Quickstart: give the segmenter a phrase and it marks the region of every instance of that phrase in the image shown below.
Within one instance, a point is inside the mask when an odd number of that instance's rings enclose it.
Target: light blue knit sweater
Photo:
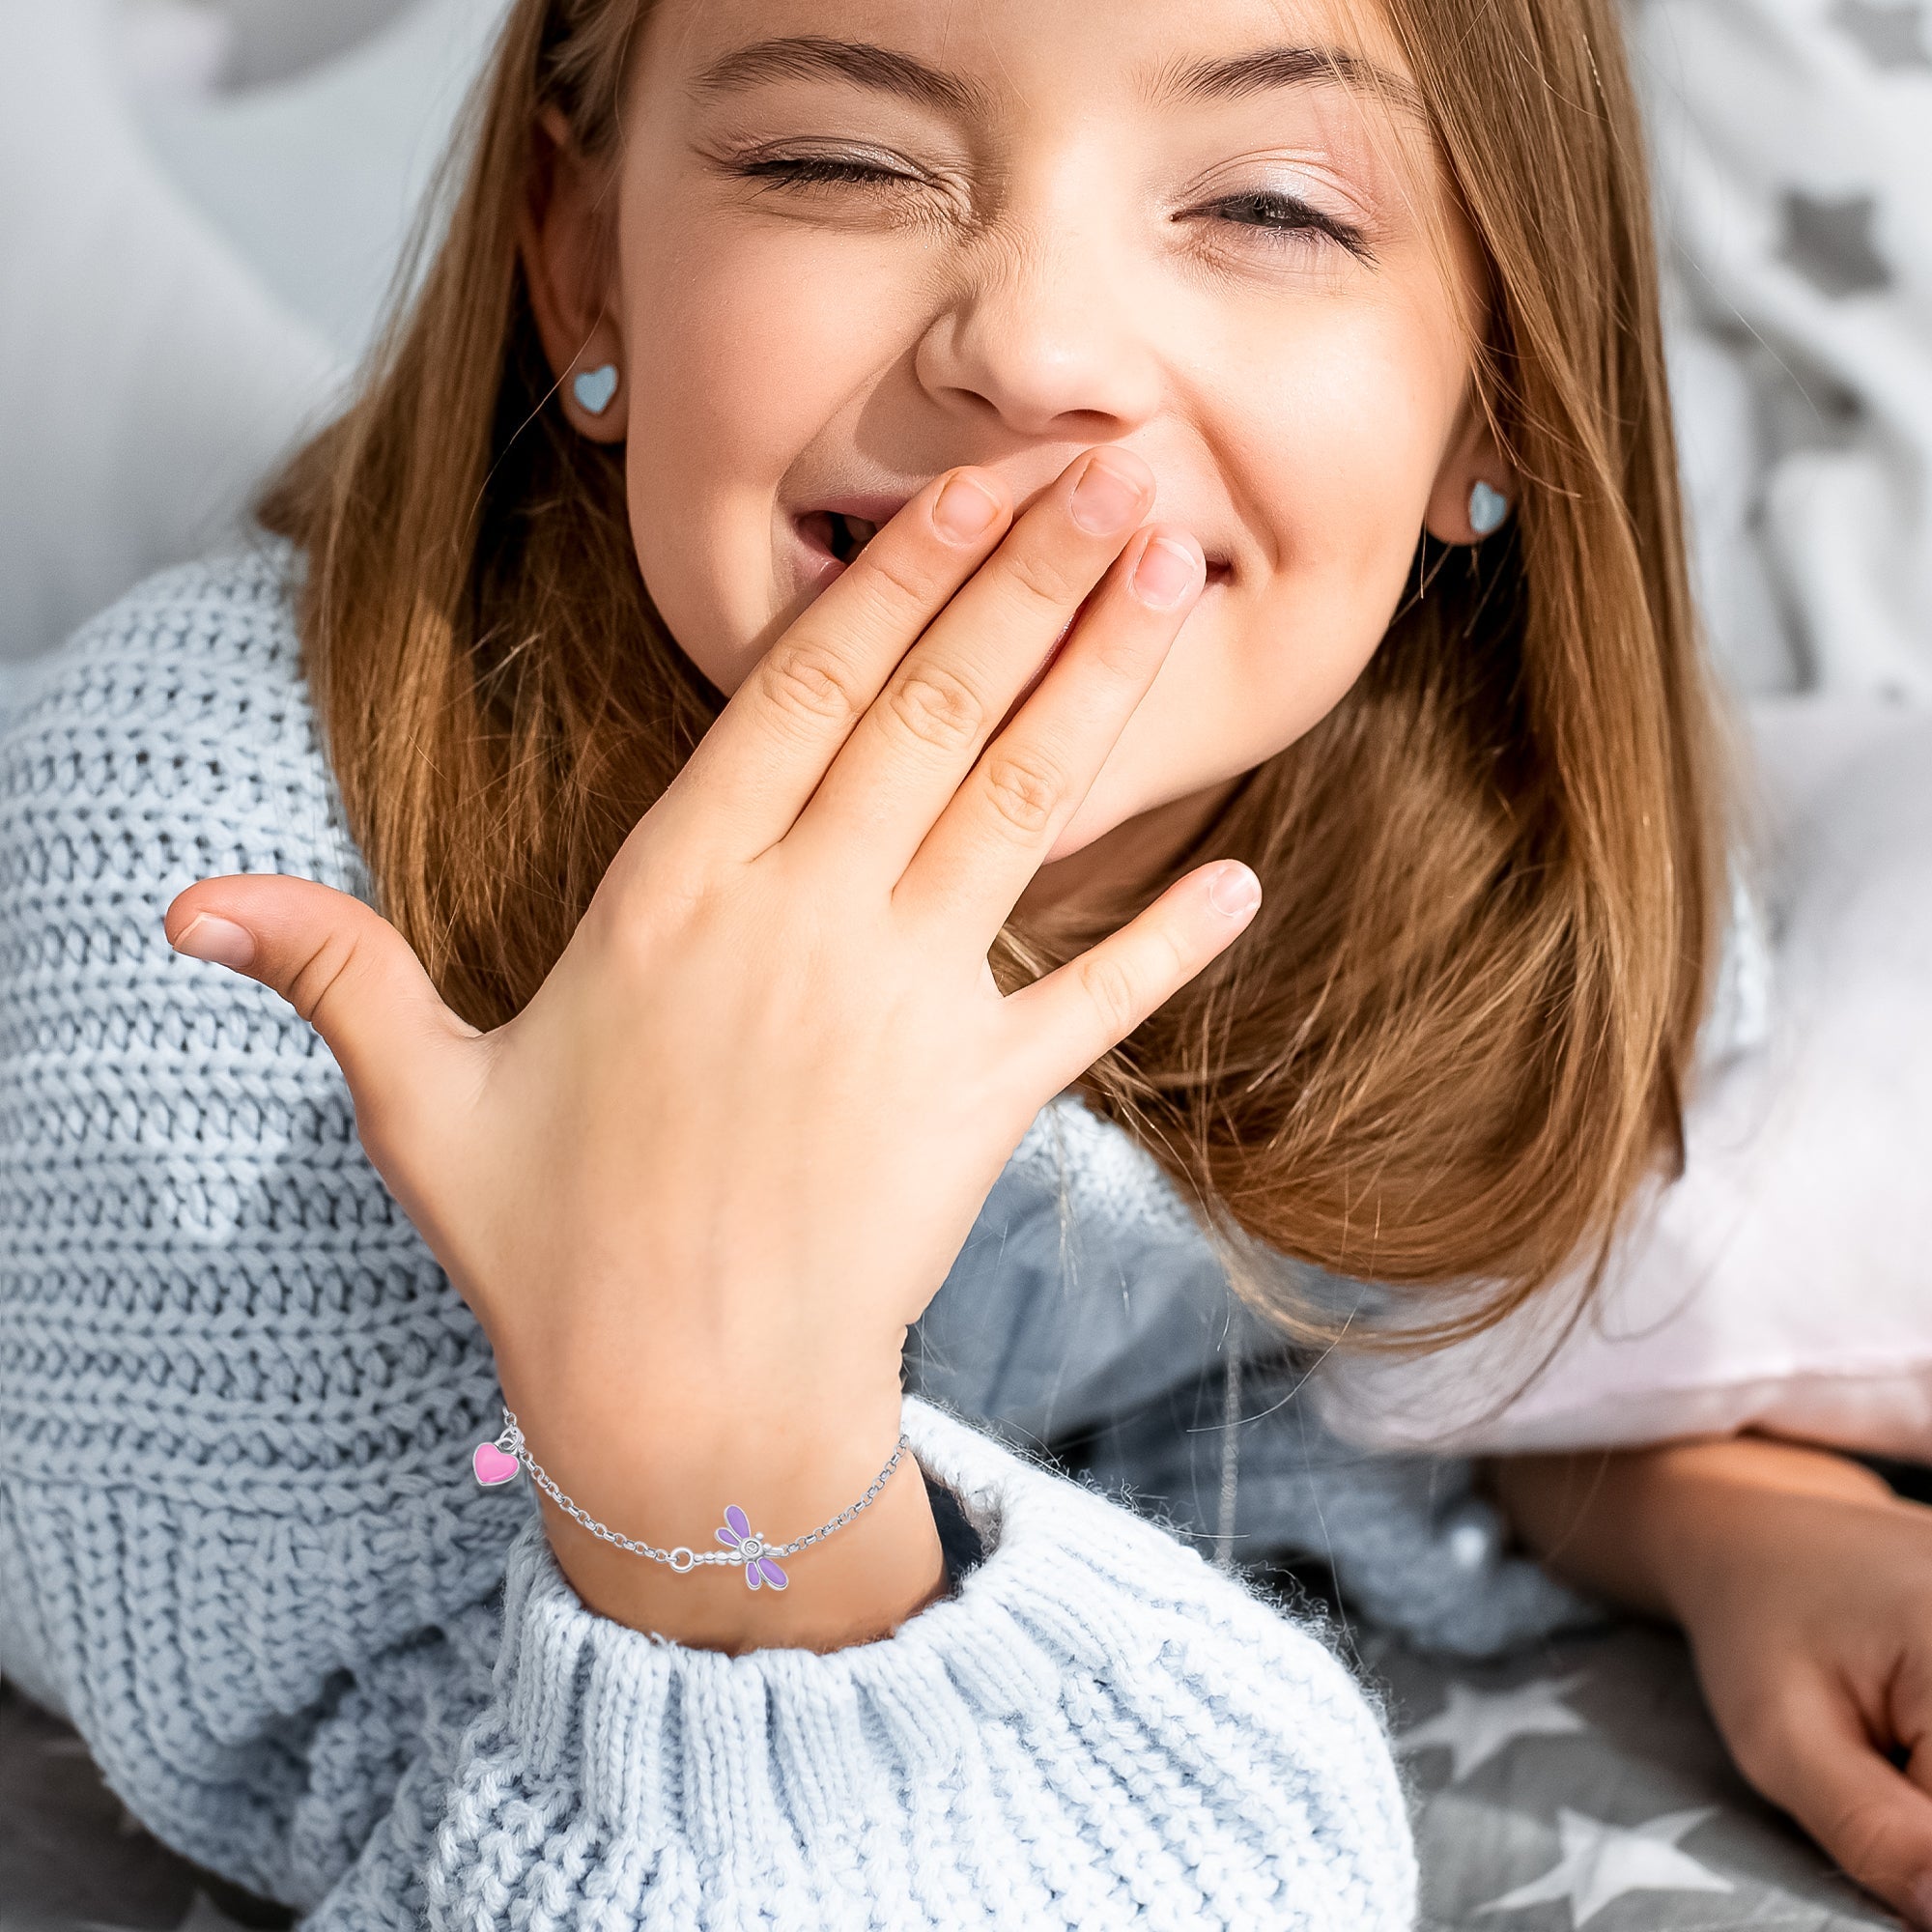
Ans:
[[[234,871],[292,871],[368,896],[298,675],[287,550],[270,546],[150,583],[24,680],[0,729],[0,1671],[74,1720],[130,1809],[189,1857],[312,1912],[314,1926],[581,1927],[1275,1926],[1375,1932],[1409,1923],[1415,1880],[1401,1795],[1378,1718],[1329,1651],[1165,1533],[914,1399],[907,1421],[921,1463],[963,1498],[989,1550],[956,1592],[885,1642],[827,1657],[777,1651],[735,1660],[654,1641],[586,1613],[554,1567],[524,1492],[481,1492],[466,1477],[469,1448],[498,1426],[493,1368],[480,1332],[359,1151],[346,1091],[322,1042],[271,993],[168,951],[161,910],[192,879]],[[1044,1332],[1027,1327],[1047,1272],[1036,1129],[934,1311],[923,1383],[1037,1433],[1064,1394],[1082,1426],[1113,1410],[1130,1483],[1158,1463],[1160,1380],[1190,1387],[1225,1334],[1184,1225],[1171,1215],[1115,1229],[1097,1316],[1069,1293]],[[1343,1540],[1389,1606],[1408,1596],[1442,1636],[1475,1647],[1548,1620],[1563,1601],[1497,1556],[1494,1534],[1452,1476],[1445,1500],[1401,1479],[1386,1520]],[[1276,1480],[1272,1510],[1240,1534],[1293,1545],[1338,1459],[1305,1452],[1298,1489]],[[1079,1115],[1073,1177],[1119,1174],[1123,1138]],[[1357,1470],[1339,1489],[1352,1517],[1368,1492]]]

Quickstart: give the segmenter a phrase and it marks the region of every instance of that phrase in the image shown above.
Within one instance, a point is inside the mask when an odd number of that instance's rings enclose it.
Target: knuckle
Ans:
[[[1089,666],[1114,683],[1137,693],[1144,690],[1161,661],[1164,637],[1147,625],[1119,626],[1103,623],[1090,627],[1093,636],[1083,640]]]
[[[953,673],[928,664],[896,679],[889,690],[888,704],[892,718],[908,736],[923,745],[941,752],[955,752],[974,741],[984,721],[984,706],[967,684]]]
[[[858,567],[867,601],[880,609],[882,614],[895,619],[902,618],[908,606],[928,614],[937,598],[931,573],[922,568],[918,556],[903,553],[897,545],[887,546],[877,539],[866,550]]]
[[[763,682],[766,695],[778,710],[798,721],[817,724],[849,724],[864,707],[852,682],[851,668],[832,650],[810,638],[783,638],[770,649],[763,662]]]
[[[1048,762],[1035,755],[1006,751],[987,760],[984,777],[984,793],[999,818],[1011,830],[1030,839],[1044,833],[1066,789],[1063,778]]]
[[[1107,952],[1088,957],[1081,966],[1080,982],[1086,996],[1106,1026],[1116,1035],[1123,1037],[1139,1018],[1138,987],[1122,960]]]
[[[1162,959],[1167,968],[1163,982],[1172,989],[1184,983],[1200,970],[1200,956],[1183,942],[1179,933],[1173,926],[1164,926],[1159,930],[1158,943]]]
[[[1891,1806],[1876,1797],[1860,1797],[1830,1814],[1819,1835],[1843,1867],[1856,1878],[1868,1879],[1889,1874],[1897,1847],[1898,1828]]]
[[[1083,600],[1092,583],[1080,580],[1075,571],[1047,553],[1035,550],[1019,550],[1008,561],[1006,576],[1026,602],[1060,612],[1071,611]]]
[[[651,871],[648,881],[632,881],[629,890],[595,895],[578,928],[591,956],[603,959],[625,983],[648,986],[661,973],[667,944],[691,944],[695,937],[706,934],[720,916],[719,900],[727,893],[729,883],[710,868],[680,865],[673,858]]]
[[[330,931],[298,967],[292,976],[284,997],[304,1021],[326,1035],[329,1030],[333,1002],[331,996],[347,982],[358,950],[355,936]]]

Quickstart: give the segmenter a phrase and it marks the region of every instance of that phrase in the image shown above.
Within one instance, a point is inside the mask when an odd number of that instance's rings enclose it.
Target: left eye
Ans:
[[[1238,225],[1254,227],[1281,235],[1319,236],[1334,242],[1357,255],[1367,256],[1366,241],[1360,230],[1324,213],[1297,197],[1273,190],[1260,190],[1220,199],[1202,211]]]

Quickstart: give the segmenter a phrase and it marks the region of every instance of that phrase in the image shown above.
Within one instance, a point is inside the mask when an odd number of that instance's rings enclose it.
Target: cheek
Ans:
[[[1256,518],[1274,545],[1273,571],[1249,585],[1240,632],[1226,656],[1229,685],[1220,696],[1254,720],[1250,763],[1283,749],[1326,714],[1352,684],[1379,641],[1406,588],[1426,510],[1454,421],[1461,383],[1440,380],[1430,345],[1415,343],[1406,327],[1354,327],[1310,344],[1245,427],[1239,473],[1256,477]]]
[[[804,250],[785,249],[783,230],[748,238],[724,220],[679,226],[654,215],[627,231],[621,270],[625,336],[632,357],[626,461],[631,523],[642,575],[667,627],[706,676],[728,696],[782,625],[776,573],[776,497],[791,466],[838,422],[878,364],[891,319],[877,304],[854,303],[853,280]]]
[[[1214,453],[1258,555],[1244,560],[1234,584],[1210,591],[1189,622],[1054,856],[1064,856],[1124,819],[1253,768],[1296,741],[1331,711],[1365,668],[1407,589],[1427,504],[1457,418],[1463,378],[1423,318],[1365,317],[1357,308],[1335,326],[1299,332],[1291,350],[1246,360],[1247,381],[1222,393],[1210,415],[1220,427]]]
[[[1239,412],[1228,407],[1230,473],[1250,497],[1247,514],[1271,550],[1272,573],[1254,587],[1271,596],[1304,594],[1321,585],[1383,623],[1412,552],[1460,406],[1462,367],[1445,355],[1432,317],[1392,307],[1339,314],[1297,335],[1292,354],[1276,359],[1264,377],[1242,385],[1249,405]]]

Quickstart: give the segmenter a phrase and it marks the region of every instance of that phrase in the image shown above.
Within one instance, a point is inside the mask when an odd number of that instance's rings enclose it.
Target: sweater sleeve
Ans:
[[[732,1660],[656,1642],[587,1614],[558,1576],[527,1510],[467,1480],[469,1448],[496,1426],[497,1395],[486,1340],[362,1155],[341,1075],[314,1034],[266,988],[174,956],[159,925],[168,899],[196,878],[231,871],[292,871],[367,896],[302,689],[289,602],[292,558],[276,547],[158,579],[26,676],[0,728],[0,1671],[77,1723],[114,1790],[166,1842],[239,1882],[304,1908],[316,1928],[565,1926],[1275,1924],[1368,1932],[1407,1923],[1414,1879],[1401,1794],[1376,1714],[1326,1650],[1164,1535],[914,1404],[918,1455],[984,1524],[987,1558],[961,1588],[885,1642],[823,1658],[783,1651]]]
[[[1474,1465],[1466,1459],[1368,1452],[1338,1438],[1305,1392],[1310,1366],[1284,1356],[1278,1335],[1232,1295],[1223,1266],[1195,1218],[1151,1155],[1122,1130],[1067,1096],[1044,1110],[997,1182],[947,1281],[923,1319],[907,1357],[917,1388],[960,1411],[987,1419],[1012,1439],[1046,1444],[1108,1491],[1200,1544],[1255,1563],[1313,1560],[1330,1570],[1350,1606],[1431,1648],[1480,1657],[1592,1620],[1597,1610],[1511,1548],[1500,1514],[1476,1492]],[[1285,1284],[1298,1293],[1343,1291],[1284,1261]]]
[[[173,955],[160,926],[170,897],[201,876],[287,871],[367,895],[298,675],[288,551],[267,548],[158,578],[21,675],[0,729],[0,1672],[78,1725],[114,1790],[163,1840],[254,1889],[301,1905],[321,1899],[355,1859],[423,1739],[461,1729],[487,1693],[511,1524],[462,1478],[467,1444],[493,1428],[498,1397],[487,1342],[360,1151],[348,1093],[326,1046],[266,987]]]
[[[990,1552],[957,1591],[881,1642],[829,1655],[772,1650],[736,1659],[665,1643],[597,1618],[580,1605],[533,1524],[513,1549],[494,1693],[446,1763],[420,1768],[353,1872],[310,1922],[312,1932],[356,1932],[373,1925],[581,1927],[1015,1927],[1031,1932],[1133,1924],[1389,1932],[1412,1923],[1415,1878],[1404,1801],[1379,1721],[1346,1670],[1323,1646],[1159,1530],[914,1401],[906,1427],[926,1472],[962,1496]]]

